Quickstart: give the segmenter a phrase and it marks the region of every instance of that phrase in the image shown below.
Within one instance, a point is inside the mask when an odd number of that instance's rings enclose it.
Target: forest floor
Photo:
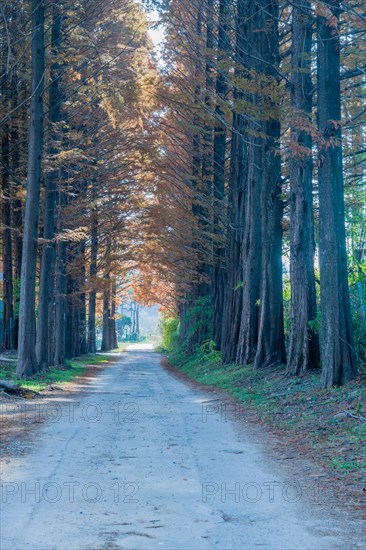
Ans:
[[[127,353],[112,356],[113,362],[91,366],[85,376],[68,383],[63,389],[50,388],[34,401],[21,400],[25,407],[20,414],[18,401],[7,405],[10,417],[12,406],[24,431],[12,434],[18,448],[9,448],[2,462],[2,481],[1,547],[5,550],[101,550],[174,548],[183,550],[225,548],[253,550],[258,547],[274,550],[327,550],[363,547],[362,523],[359,513],[347,506],[337,479],[331,479],[327,470],[300,454],[295,454],[292,446],[252,418],[249,412],[239,410],[236,403],[220,390],[199,386],[166,365],[163,358],[146,346],[129,346]]]
[[[287,460],[300,456],[305,456],[324,469],[323,474],[343,496],[345,505],[355,509],[362,509],[366,502],[366,486],[365,482],[366,466],[365,454],[366,432],[366,372],[361,372],[357,380],[342,388],[320,389],[320,373],[309,373],[301,377],[287,377],[285,367],[277,367],[255,372],[252,366],[245,367],[234,365],[223,367],[217,352],[199,353],[192,357],[187,357],[178,349],[168,355],[170,364],[181,375],[203,387],[221,391],[224,397],[237,405],[237,411],[256,424],[260,423],[277,436],[282,444],[293,451],[288,453]]]

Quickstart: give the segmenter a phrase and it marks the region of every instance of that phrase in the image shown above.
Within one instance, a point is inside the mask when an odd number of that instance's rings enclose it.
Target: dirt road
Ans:
[[[314,479],[294,479],[270,456],[270,452],[247,433],[241,410],[223,401],[219,394],[208,393],[185,384],[162,368],[159,356],[147,347],[131,346],[118,363],[112,364],[90,383],[83,394],[73,394],[51,405],[29,408],[24,414],[24,422],[34,419],[45,422],[35,434],[31,452],[2,466],[1,550],[14,550],[201,549],[333,549],[350,547],[345,525],[339,525],[330,512],[331,504],[323,501],[321,488]]]

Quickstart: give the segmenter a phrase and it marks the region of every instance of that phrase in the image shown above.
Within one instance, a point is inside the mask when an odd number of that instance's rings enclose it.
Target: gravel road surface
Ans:
[[[331,550],[350,547],[344,538],[343,525],[337,524],[323,501],[315,479],[295,479],[272,458],[265,441],[255,441],[243,421],[242,411],[216,393],[204,391],[186,383],[168,372],[161,366],[161,357],[147,346],[130,346],[127,353],[121,354],[120,361],[110,365],[88,384],[82,393],[69,395],[51,404],[27,409],[25,421],[40,421],[44,424],[36,431],[30,452],[2,465],[1,550],[15,550],[210,549]]]

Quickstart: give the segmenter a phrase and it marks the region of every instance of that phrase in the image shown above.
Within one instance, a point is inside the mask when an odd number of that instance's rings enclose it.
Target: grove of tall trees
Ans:
[[[365,363],[365,122],[366,118],[365,71],[365,5],[359,1],[341,2],[336,0],[287,2],[263,0],[173,1],[161,6],[166,29],[164,64],[165,87],[161,95],[165,108],[160,125],[163,143],[157,171],[160,218],[165,220],[163,232],[157,234],[163,243],[163,267],[156,266],[157,272],[170,272],[180,319],[180,339],[188,353],[210,341],[221,353],[224,364],[254,364],[255,370],[287,364],[288,375],[297,375],[322,367],[321,386],[342,385],[356,376],[357,364]]]
[[[21,379],[53,365],[62,365],[67,358],[96,351],[96,318],[103,319],[102,350],[116,348],[115,319],[117,284],[122,286],[134,264],[130,246],[135,237],[134,218],[140,210],[149,186],[141,179],[145,169],[148,180],[150,147],[149,136],[154,104],[153,88],[157,79],[147,21],[140,5],[130,0],[90,1],[77,2],[33,0],[3,3],[1,23],[1,162],[2,200],[3,320],[1,346],[3,350],[18,348],[17,374]]]
[[[121,288],[132,280],[139,303],[160,303],[169,314],[179,317],[180,343],[189,354],[208,342],[221,352],[223,364],[254,365],[255,370],[286,365],[289,377],[320,369],[323,388],[345,384],[356,377],[357,368],[366,361],[366,9],[361,0],[299,0],[295,2],[272,0],[181,0],[139,2],[135,0],[19,0],[2,2],[0,22],[0,90],[2,293],[1,350],[17,349],[17,376],[22,379],[78,355],[96,352],[96,326],[102,322],[102,351],[116,347],[116,306]],[[155,52],[149,31],[149,9],[160,19],[161,43]]]

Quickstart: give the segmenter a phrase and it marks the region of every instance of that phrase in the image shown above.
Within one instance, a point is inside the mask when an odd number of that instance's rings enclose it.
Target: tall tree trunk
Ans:
[[[54,280],[55,262],[55,241],[56,203],[58,170],[54,170],[46,176],[43,238],[41,266],[39,293],[37,335],[36,350],[38,365],[40,370],[47,368],[49,359],[50,317],[50,310],[54,287],[50,282]],[[52,64],[50,74],[49,109],[50,137],[51,141],[49,151],[49,155],[56,155],[58,150],[55,145],[58,135],[58,129],[54,127],[61,119],[61,95],[60,91],[61,65],[57,60],[60,54],[62,39],[62,32],[61,28],[62,18],[59,4],[53,3],[52,35],[51,40],[51,52],[54,60]]]
[[[246,26],[246,20],[247,0],[240,0],[237,5],[235,59],[237,62],[235,76],[239,83],[234,90],[234,102],[233,129],[231,139],[231,158],[228,201],[228,241],[227,264],[227,282],[225,291],[221,347],[224,364],[236,361],[238,345],[242,310],[243,290],[243,266],[241,260],[241,255],[245,224],[245,203],[248,163],[247,136],[247,118],[244,114],[240,103],[243,98],[243,92],[240,85],[240,81],[243,77],[244,52],[247,43]]]
[[[183,297],[179,305],[179,325],[180,329],[179,332],[179,339],[180,345],[185,345],[183,344],[187,341],[189,328],[188,325],[188,307],[187,298]]]
[[[106,272],[104,279],[103,304],[103,319],[102,338],[101,351],[111,351],[110,330],[110,318],[111,314],[110,305],[110,296],[111,292],[110,281],[110,274]]]
[[[244,217],[244,201],[246,181],[243,177],[247,168],[247,157],[245,137],[246,120],[238,113],[234,112],[233,119],[233,129],[231,145],[231,160],[228,205],[228,242],[227,265],[227,284],[225,289],[221,347],[223,363],[227,364],[235,361],[237,352],[242,306],[242,281],[243,275],[240,257],[245,222]]]
[[[34,374],[37,370],[37,362],[35,350],[35,297],[36,275],[37,245],[40,188],[44,126],[44,108],[43,104],[45,59],[45,41],[44,30],[45,12],[43,0],[32,0],[31,6],[32,10],[32,90],[29,142],[27,190],[26,201],[21,279],[20,307],[19,318],[19,335],[17,373],[18,378],[23,378]]]
[[[66,309],[66,355],[68,358],[73,357],[77,357],[86,353],[86,307],[85,284],[85,241],[80,243],[70,243],[68,248],[67,257],[67,286]]]
[[[258,98],[259,92],[245,92],[240,95],[244,101],[244,105],[248,105],[251,113],[250,119],[247,123],[246,135],[247,147],[247,166],[245,176],[246,180],[244,203],[244,210],[245,224],[243,228],[243,239],[240,260],[242,267],[242,301],[240,331],[236,359],[237,363],[246,365],[253,362],[257,350],[258,336],[260,284],[262,260],[262,237],[260,229],[263,215],[260,202],[262,192],[264,152],[265,137],[257,135],[262,123],[262,114]],[[248,82],[249,90],[256,75],[262,73],[261,60],[256,58],[261,51],[263,35],[257,30],[263,28],[263,13],[260,5],[250,0],[241,1],[238,12],[240,19],[240,61],[244,68],[243,79]]]
[[[23,223],[23,206],[22,201],[16,196],[22,185],[23,176],[19,174],[21,165],[20,152],[20,147],[16,145],[22,137],[27,127],[26,110],[24,107],[20,118],[21,125],[16,118],[12,123],[11,133],[12,155],[11,162],[13,178],[13,195],[11,212],[12,218],[13,248],[14,285],[13,292],[14,314],[14,346],[18,348],[19,314],[19,287],[21,272],[23,237],[22,233]],[[22,100],[22,94],[18,92],[19,83],[18,74],[14,69],[12,81],[12,96],[11,107],[14,111]]]
[[[0,341],[0,349],[6,350],[13,349],[14,345],[14,320],[13,297],[13,262],[12,245],[11,222],[11,203],[10,162],[10,125],[7,121],[2,129],[1,159],[2,169],[1,173],[2,179],[2,248],[3,270],[3,314],[2,341]],[[8,45],[2,51],[3,62],[1,64],[2,75],[7,75],[2,77],[3,82],[1,92],[4,109],[9,110],[10,105],[9,98],[10,92],[9,88]]]
[[[110,337],[111,349],[117,349],[118,345],[116,327],[116,294],[117,288],[115,279],[113,279],[111,287],[111,307],[110,330]]]
[[[75,357],[76,353],[76,345],[75,343],[78,339],[77,328],[75,318],[75,284],[74,275],[69,268],[73,265],[74,259],[74,244],[69,242],[66,251],[66,292],[65,315],[65,357],[68,359]]]
[[[54,359],[53,361],[55,365],[62,365],[65,363],[66,355],[66,306],[67,280],[66,272],[67,250],[67,244],[65,241],[61,241],[57,244],[56,257],[56,265],[55,288],[55,324],[54,328],[55,336],[55,344]]]
[[[323,144],[319,151],[319,168],[318,172],[319,194],[319,222],[320,232],[319,255],[321,291],[321,349],[322,371],[321,383],[323,387],[339,386],[355,378],[356,372],[356,360],[354,349],[348,280],[345,234],[344,192],[341,118],[340,69],[340,41],[339,30],[340,0],[324,1],[328,14],[319,14],[317,20],[318,42],[318,122]]]
[[[86,277],[85,256],[86,248],[85,241],[82,241],[80,248],[80,254],[82,263],[81,266],[80,291],[80,335],[79,354],[83,355],[87,353],[87,327],[86,304],[86,296],[85,287]]]
[[[141,305],[137,304],[136,311],[136,332],[139,337],[140,335],[140,306]]]
[[[197,280],[192,283],[186,311],[187,346],[192,353],[196,347],[201,345],[209,337],[211,324],[210,313],[210,267],[208,263],[208,249],[207,240],[204,236],[204,232],[207,232],[209,218],[207,188],[210,184],[212,175],[212,158],[207,156],[206,137],[202,139],[203,123],[202,118],[198,113],[202,99],[202,88],[201,84],[202,72],[201,68],[203,27],[203,3],[199,3],[197,7],[195,41],[195,79],[194,102],[195,106],[193,120],[192,153],[192,177],[191,181],[192,187],[195,191],[195,197],[201,197],[200,201],[193,201],[192,210],[196,222],[193,231],[193,238],[192,247],[195,252],[195,259],[197,271]]]
[[[53,365],[64,365],[66,357],[66,332],[67,324],[66,320],[67,294],[67,241],[59,238],[56,245],[56,251],[54,291],[54,314],[55,318],[54,327],[54,336]],[[56,217],[57,223],[57,234],[59,235],[63,231],[65,224],[63,217],[63,210],[67,203],[67,196],[65,188],[68,181],[68,172],[64,169],[61,174],[60,186],[57,194],[58,210]],[[68,148],[68,142],[65,135],[63,142],[63,147]]]
[[[300,0],[292,9],[292,84],[291,90],[292,110],[292,122],[289,166],[291,191],[290,199],[291,217],[290,262],[291,298],[291,327],[288,360],[288,371],[294,375],[299,375],[309,369],[319,367],[319,340],[310,324],[315,321],[317,313],[314,266],[315,244],[314,237],[312,143],[310,128],[312,116],[312,91],[313,87],[311,77],[312,22],[311,6],[307,0]]]
[[[228,76],[223,64],[229,54],[230,44],[229,34],[230,30],[230,16],[231,0],[220,0],[218,28],[218,44],[217,65],[218,75],[216,81],[216,91],[217,101],[215,111],[216,121],[214,131],[213,160],[213,231],[214,235],[213,252],[213,273],[212,288],[213,310],[213,339],[218,349],[221,349],[223,311],[226,280],[225,257],[227,209],[225,195],[225,176],[226,154],[227,134],[223,106],[228,90]]]
[[[96,353],[96,286],[97,266],[98,244],[98,217],[97,210],[93,209],[91,213],[91,249],[90,272],[90,281],[91,289],[89,293],[88,329],[88,353]]]
[[[263,125],[263,132],[266,136],[263,154],[263,180],[261,196],[262,228],[262,254],[260,308],[260,316],[257,351],[254,364],[256,369],[268,366],[285,363],[286,359],[285,354],[283,310],[282,255],[282,223],[283,205],[280,197],[281,191],[281,159],[279,153],[280,131],[278,98],[276,96],[278,86],[276,69],[279,63],[278,4],[277,0],[261,0],[259,4],[262,12],[262,24],[257,32],[262,36],[260,57],[262,62],[262,73],[267,79],[274,92],[268,92],[267,100],[268,104],[267,119]]]

